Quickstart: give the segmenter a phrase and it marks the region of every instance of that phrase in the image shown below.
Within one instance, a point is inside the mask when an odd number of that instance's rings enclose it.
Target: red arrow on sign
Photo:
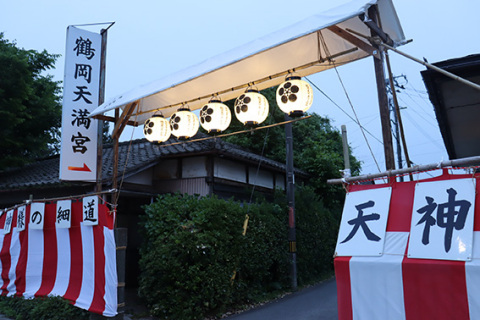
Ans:
[[[83,167],[78,167],[68,166],[68,170],[75,171],[80,171],[91,172],[90,168],[88,168],[88,166],[84,163]]]

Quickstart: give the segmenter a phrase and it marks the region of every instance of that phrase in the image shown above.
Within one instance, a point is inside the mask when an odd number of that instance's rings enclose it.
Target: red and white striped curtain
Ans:
[[[1,294],[9,296],[17,295],[27,298],[42,296],[62,296],[76,306],[89,311],[107,316],[115,316],[117,312],[117,291],[116,248],[113,231],[114,220],[106,205],[94,203],[99,217],[90,215],[95,209],[80,199],[71,201],[71,207],[67,208],[65,202],[62,209],[59,202],[45,204],[43,213],[38,204],[29,205],[4,212],[0,218],[0,286]],[[70,226],[61,224],[66,218],[70,221]],[[33,226],[42,221],[43,227]]]
[[[475,211],[473,230],[472,255],[468,261],[435,260],[431,259],[415,259],[407,257],[410,231],[412,226],[412,215],[416,182],[395,182],[383,185],[354,185],[349,187],[349,192],[390,187],[392,188],[383,254],[377,257],[357,256],[343,256],[334,258],[338,300],[338,314],[340,320],[360,319],[375,320],[393,320],[397,319],[418,320],[432,319],[439,320],[447,320],[480,319],[480,205],[479,190],[480,184],[476,180]],[[424,181],[442,181],[454,179],[478,179],[468,175],[453,175],[446,174],[442,176]]]

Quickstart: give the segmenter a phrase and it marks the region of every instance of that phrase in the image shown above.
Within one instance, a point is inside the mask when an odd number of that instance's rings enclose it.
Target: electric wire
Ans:
[[[323,91],[313,82],[307,77],[302,77],[307,80],[310,84],[322,94],[339,109],[348,117],[362,129],[366,132],[373,138],[383,145],[383,142],[374,135],[354,118],[329,96]]]
[[[336,65],[334,60],[333,59],[329,59],[330,63],[332,63],[334,69],[337,75],[344,92],[349,103],[351,107],[358,124],[360,123],[358,116],[351,100],[341,77],[339,73]],[[381,171],[375,156],[372,150],[369,142],[367,138],[363,129],[361,129],[362,134],[366,142],[367,146],[370,151],[372,157],[377,167],[379,172],[381,172]],[[331,56],[325,40],[321,31],[319,33],[320,41],[322,45],[327,56]]]
[[[430,142],[440,149],[443,149],[443,147],[436,142],[428,133],[423,130],[422,126],[421,126],[415,121],[413,117],[412,117],[407,113],[405,113],[405,114],[410,121],[415,125],[416,129],[422,133],[426,138],[430,140]]]
[[[335,65],[334,68],[335,72],[336,70],[337,75],[345,94],[354,114],[357,120],[358,124],[359,122],[358,116],[354,107],[351,101],[342,79]],[[369,149],[373,159],[379,172],[381,172],[381,171],[380,167],[372,150],[369,142],[367,138],[363,129],[361,131],[364,138],[367,144],[368,149]]]

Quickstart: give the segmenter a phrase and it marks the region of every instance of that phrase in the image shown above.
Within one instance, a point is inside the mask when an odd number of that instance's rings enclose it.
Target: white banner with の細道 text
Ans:
[[[60,166],[60,180],[96,181],[97,135],[98,129],[97,120],[88,118],[89,114],[98,106],[99,89],[101,65],[100,63],[102,40],[101,34],[95,33],[69,26],[67,30],[63,99],[62,120],[62,135]]]
[[[61,201],[57,201],[56,214],[56,222],[55,224],[56,228],[70,228],[71,226],[71,205],[72,201],[70,200],[63,200]]]
[[[41,202],[34,202],[31,204],[30,211],[30,215],[29,228],[32,229],[43,229],[44,224],[45,210],[45,203]]]

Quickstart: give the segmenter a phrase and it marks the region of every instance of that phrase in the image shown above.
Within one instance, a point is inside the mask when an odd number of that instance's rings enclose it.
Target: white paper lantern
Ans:
[[[256,125],[262,123],[267,118],[269,111],[269,107],[268,100],[261,94],[256,90],[250,89],[236,99],[235,106],[235,114],[238,120],[245,125]]]
[[[313,91],[311,86],[305,81],[301,80],[301,78],[297,76],[290,76],[292,77],[287,77],[285,82],[278,86],[276,96],[277,105],[282,111],[290,116],[295,117],[302,116],[311,106],[313,102]]]
[[[170,137],[171,133],[170,123],[161,115],[154,115],[145,121],[144,126],[144,134],[146,139],[151,142],[163,142],[167,141]]]
[[[209,132],[217,133],[226,130],[230,124],[231,120],[231,113],[229,107],[217,100],[212,100],[202,107],[200,114],[200,123],[203,128]]]
[[[196,115],[187,108],[181,108],[170,117],[170,121],[171,131],[173,135],[180,139],[187,139],[195,135],[199,128],[199,121]]]

